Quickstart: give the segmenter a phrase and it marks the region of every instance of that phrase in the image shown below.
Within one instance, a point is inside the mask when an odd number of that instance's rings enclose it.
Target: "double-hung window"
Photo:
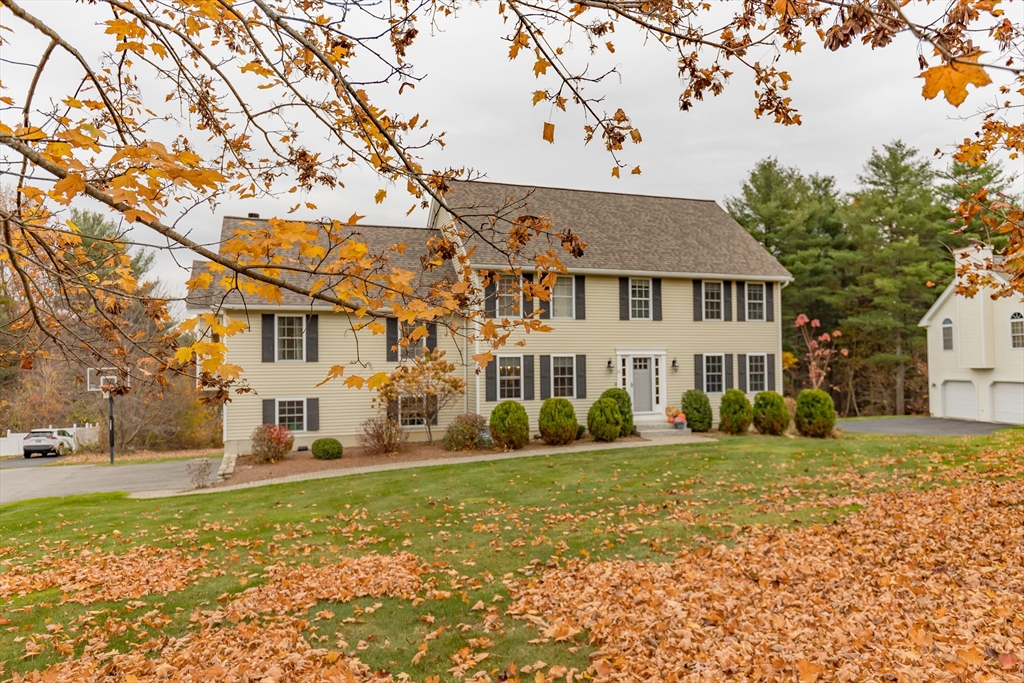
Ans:
[[[575,388],[574,384],[575,376],[575,356],[552,356],[551,360],[552,366],[551,370],[552,374],[552,396],[558,398],[575,398]]]
[[[400,425],[404,427],[419,426],[425,425],[425,397],[421,396],[405,395],[398,396],[397,404],[398,420]]]
[[[277,423],[286,426],[290,431],[297,432],[305,431],[305,399],[279,399],[277,402]]]
[[[574,276],[558,276],[551,292],[551,318],[560,318],[571,319],[575,317],[574,282]]]
[[[400,360],[413,360],[418,357],[423,355],[426,347],[427,339],[426,335],[417,339],[411,339],[411,335],[418,325],[400,322],[399,327],[401,338],[408,340],[408,344],[404,346],[399,342],[399,356]]]
[[[523,377],[522,356],[500,356],[498,360],[499,399],[522,399]]]
[[[747,355],[747,375],[749,392],[753,393],[765,391],[766,389],[767,362],[764,354]]]
[[[942,321],[942,347],[944,351],[952,351],[954,347],[953,330],[953,323],[951,319],[947,318]]]
[[[630,319],[638,319],[647,320],[651,319],[651,300],[652,284],[650,278],[630,278]]]
[[[704,371],[705,393],[722,393],[724,390],[724,356],[721,354],[708,354],[704,356]]]
[[[297,316],[278,315],[276,319],[276,361],[304,361],[304,345],[305,317],[301,315]]]
[[[521,299],[522,295],[518,278],[513,275],[501,275],[498,279],[495,292],[496,304],[495,308],[497,317],[517,317],[521,315],[522,307]]]
[[[1024,313],[1016,312],[1011,315],[1010,321],[1011,343],[1011,348],[1024,348]]]
[[[749,321],[765,321],[765,285],[761,283],[747,283],[746,288],[746,319]]]
[[[723,286],[722,282],[704,282],[703,289],[704,320],[723,320]]]

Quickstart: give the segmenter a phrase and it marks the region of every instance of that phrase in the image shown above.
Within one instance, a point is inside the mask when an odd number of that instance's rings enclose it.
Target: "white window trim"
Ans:
[[[400,364],[408,361],[413,361],[420,356],[426,351],[429,335],[425,335],[419,339],[415,340],[410,339],[408,345],[402,346],[401,341],[414,331],[418,325],[399,321],[398,326],[398,334],[399,338],[398,349],[398,361]]]
[[[401,394],[396,401],[396,415],[400,428],[407,430],[417,430],[421,429],[425,430],[427,417],[420,418],[424,421],[420,424],[412,425],[406,425],[402,424],[402,418],[401,401],[403,397]],[[416,399],[419,398],[411,394],[406,394],[405,397]],[[427,400],[425,396],[421,399]]]
[[[653,278],[648,278],[636,277],[638,278],[629,277],[629,320],[653,320]],[[633,314],[633,285],[634,281],[646,281],[648,285],[647,307],[648,313],[647,317],[635,317]],[[641,299],[635,299],[638,301]]]
[[[550,380],[550,396],[553,398],[560,398],[575,399],[577,386],[576,377],[576,356],[571,354],[558,354],[556,355],[551,355]],[[572,363],[572,395],[559,397],[555,395],[555,387],[554,360],[557,358],[569,358]]]
[[[523,354],[504,354],[496,356],[497,368],[497,379],[496,394],[498,402],[509,400],[523,401],[524,389],[525,381],[524,377]],[[501,360],[508,358],[519,358],[519,363],[520,373],[519,377],[520,381],[520,394],[516,397],[503,397],[501,383]]]
[[[291,430],[293,434],[303,434],[307,432],[306,428],[308,424],[308,410],[307,399],[304,397],[301,398],[297,397],[295,398],[281,398],[275,399],[275,424],[281,425],[283,423],[280,418],[280,403],[284,401],[301,401],[303,406],[303,430]]]
[[[280,363],[302,363],[306,362],[306,338],[308,322],[305,314],[275,314],[274,321],[274,348],[275,362]],[[297,317],[302,319],[302,338],[301,345],[302,359],[281,359],[279,354],[280,342],[278,318],[295,318]]]
[[[717,353],[719,354],[703,354],[703,384],[705,393],[718,395],[723,394],[726,390],[725,354]],[[716,357],[721,359],[721,372],[722,382],[721,380],[722,390],[713,392],[707,389],[708,383],[708,358]]]
[[[551,290],[551,301],[547,302],[550,307],[550,313],[549,318],[552,319],[566,320],[575,319],[575,303],[576,299],[575,292],[575,277],[571,275],[558,275],[558,279],[564,277],[570,280],[572,293],[570,299],[570,307],[571,315],[567,316],[554,316],[554,286]]]
[[[766,283],[760,282],[748,282],[744,284],[745,288],[745,305],[746,309],[745,314],[746,321],[755,321],[762,322],[766,321],[767,307],[767,301],[766,292],[767,290]],[[750,286],[757,286],[761,287],[762,296],[761,301],[762,308],[761,317],[755,318],[751,316]]]
[[[525,297],[522,290],[523,286],[523,277],[507,273],[501,273],[494,284],[495,290],[495,300],[494,307],[496,319],[505,318],[515,319],[524,317],[524,305]],[[512,278],[515,282],[514,286],[516,289],[514,293],[517,298],[517,304],[513,304],[513,308],[518,308],[518,311],[514,311],[507,315],[501,313],[499,303],[501,299],[500,288],[500,283],[503,278]]]
[[[943,320],[940,326],[940,341],[943,351],[954,351],[956,347],[954,332],[954,324],[951,319],[947,318]],[[945,340],[945,335],[948,328],[950,331],[950,347],[946,349]]]
[[[701,320],[708,321],[724,321],[725,293],[724,281],[715,280],[703,281],[701,301],[702,309],[702,316]],[[719,303],[719,316],[715,318],[711,318],[707,317],[707,284],[716,284],[721,285],[719,289],[721,296]]]
[[[1024,348],[1024,345],[1020,346],[1014,346],[1014,339],[1015,335],[1013,329],[1014,323],[1019,322],[1023,329],[1024,327],[1024,314],[1017,312],[1013,312],[1010,317],[1010,349],[1017,349]],[[1024,334],[1024,329],[1022,331]]]
[[[764,353],[746,354],[746,367],[744,368],[746,376],[747,393],[758,393],[761,391],[768,391],[768,354]],[[758,357],[763,359],[764,388],[755,391],[752,386],[751,380],[750,361],[751,357]],[[723,363],[723,386],[724,384],[724,361]]]

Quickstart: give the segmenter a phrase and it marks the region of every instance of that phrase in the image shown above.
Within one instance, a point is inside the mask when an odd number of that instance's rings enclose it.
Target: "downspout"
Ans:
[[[782,334],[783,323],[781,314],[782,310],[782,291],[790,284],[791,280],[781,282],[778,300],[778,306],[779,310],[777,318],[779,322],[778,329],[779,342],[777,364],[776,370],[779,378],[779,395],[784,395],[783,355],[783,332]]]

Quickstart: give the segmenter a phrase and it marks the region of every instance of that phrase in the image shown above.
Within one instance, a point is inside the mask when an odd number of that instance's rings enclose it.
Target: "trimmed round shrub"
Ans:
[[[729,434],[738,435],[746,433],[751,423],[753,415],[752,407],[744,392],[737,389],[728,389],[722,397],[719,410],[720,415],[719,430]]]
[[[585,434],[586,432],[586,427],[581,424],[577,424],[576,439],[577,440],[581,439]]]
[[[753,406],[753,424],[759,433],[778,436],[784,434],[790,422],[790,412],[783,397],[774,391],[766,391],[756,394]]]
[[[343,455],[343,446],[337,439],[331,438],[321,438],[314,441],[311,446],[312,455],[315,459],[326,460],[340,459]]]
[[[819,389],[805,389],[798,395],[795,417],[795,424],[798,431],[805,436],[817,438],[825,438],[831,436],[835,423],[836,418],[833,400],[829,394]]]
[[[706,432],[710,430],[712,425],[712,411],[710,402],[706,394],[702,390],[692,389],[684,393],[681,400],[680,409],[686,416],[687,425],[693,432]]]
[[[611,442],[618,438],[622,432],[623,420],[617,401],[611,398],[600,398],[593,404],[588,412],[587,427],[595,440]]]
[[[634,422],[631,398],[626,390],[619,388],[610,388],[602,393],[600,398],[610,398],[616,401],[622,418],[622,424],[620,436],[628,436],[633,434],[634,428]]]
[[[573,405],[570,401],[564,398],[550,398],[545,400],[540,410],[538,423],[540,434],[545,443],[552,445],[564,445],[572,443],[576,437],[578,425]]]
[[[496,444],[507,450],[513,450],[522,448],[528,444],[530,437],[529,420],[525,410],[521,404],[515,401],[508,400],[500,403],[494,408],[490,415],[489,426],[491,437]]]
[[[469,450],[486,447],[487,441],[484,435],[488,427],[487,422],[481,415],[470,413],[456,416],[446,429],[442,442],[445,449],[455,451]]]

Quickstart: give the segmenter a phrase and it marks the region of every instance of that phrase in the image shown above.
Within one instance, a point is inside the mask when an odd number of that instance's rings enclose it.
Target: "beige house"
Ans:
[[[460,404],[438,417],[440,431],[454,415],[469,412],[486,416],[502,399],[523,403],[535,429],[541,404],[547,397],[565,397],[574,404],[580,423],[585,423],[587,410],[606,388],[623,387],[631,394],[637,426],[663,424],[666,406],[679,404],[682,393],[696,387],[708,392],[716,416],[721,393],[734,386],[750,394],[781,387],[781,290],[792,276],[715,202],[475,182],[457,184],[448,201],[460,214],[480,216],[480,233],[466,240],[475,269],[499,270],[508,266],[507,258],[487,244],[494,216],[534,215],[550,217],[558,231],[569,229],[587,244],[582,258],[563,257],[570,273],[558,277],[549,302],[522,300],[508,276],[486,290],[485,315],[508,318],[537,310],[553,331],[514,336],[479,372],[471,356],[481,350],[473,340],[473,326],[460,322],[454,335],[444,328],[432,329],[427,345],[444,349],[466,379],[467,391]],[[224,435],[227,452],[246,452],[253,427],[262,423],[291,424],[299,446],[328,435],[354,445],[362,422],[377,413],[370,391],[348,389],[336,380],[318,387],[329,367],[358,359],[374,372],[393,369],[410,350],[398,347],[398,320],[387,318],[387,335],[353,334],[348,315],[331,313],[329,306],[286,293],[280,306],[245,300],[234,291],[216,301],[202,292],[191,296],[189,306],[196,311],[217,307],[232,318],[249,320],[250,332],[231,338],[227,361],[241,366],[254,393],[237,396],[224,409]],[[425,229],[361,225],[362,238],[373,244],[409,243],[403,268],[418,269],[419,249],[450,217],[434,209]],[[260,218],[224,218],[222,241],[261,224]],[[535,239],[525,257],[560,247],[558,235]],[[414,416],[403,416],[399,405],[396,415],[417,439],[424,429]],[[450,264],[423,277],[455,277]]]
[[[1024,297],[1018,295],[993,300],[991,289],[982,288],[972,299],[956,294],[956,281],[947,287],[920,322],[927,330],[930,411],[933,416],[1012,424],[1024,424]],[[972,260],[997,280],[1006,281],[998,266],[998,260],[987,247],[968,247],[955,252],[957,266]]]

